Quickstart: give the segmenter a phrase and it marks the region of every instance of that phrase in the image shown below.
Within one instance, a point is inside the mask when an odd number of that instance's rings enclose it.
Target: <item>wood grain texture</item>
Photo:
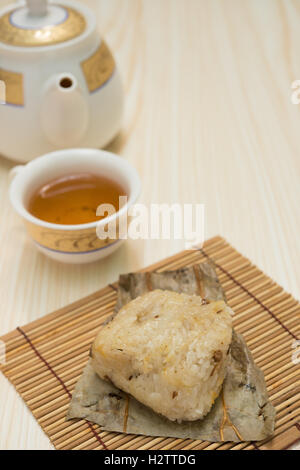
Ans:
[[[296,298],[300,297],[299,243],[300,119],[300,105],[291,104],[291,83],[300,77],[299,43],[300,2],[296,0],[125,0],[84,0],[94,10],[102,33],[114,53],[122,74],[126,96],[126,106],[122,134],[108,147],[135,165],[141,176],[143,184],[142,202],[191,202],[204,203],[206,210],[206,238],[220,233]],[[9,171],[13,163],[0,159],[0,198],[1,202],[0,237],[0,295],[1,301],[0,334],[4,334],[19,325],[23,325],[84,296],[115,280],[121,272],[133,271],[181,250],[184,244],[177,241],[130,241],[108,259],[89,266],[63,266],[45,258],[30,244],[21,221],[12,211],[8,199]],[[13,389],[1,374],[0,379],[0,448],[51,448],[47,439]],[[1,6],[10,2],[2,0]]]
[[[65,420],[66,413],[74,386],[80,376],[89,356],[90,346],[96,331],[108,321],[115,310],[117,299],[116,285],[109,285],[89,296],[0,337],[7,345],[7,361],[1,370],[19,393],[55,447],[60,450],[83,449],[135,450],[150,449],[170,450],[175,448],[180,450],[191,449],[255,449],[264,448],[279,450],[286,449],[300,439],[300,368],[291,359],[291,344],[299,335],[300,303],[255,267],[249,260],[242,256],[221,237],[214,237],[205,242],[202,249],[181,252],[146,268],[148,278],[152,277],[149,272],[155,271],[157,277],[160,272],[191,267],[203,262],[214,261],[217,275],[221,283],[229,305],[234,308],[233,325],[237,332],[243,333],[245,340],[250,347],[255,362],[263,371],[270,400],[276,411],[274,435],[259,442],[219,442],[211,443],[198,440],[163,437],[137,436],[105,431],[95,424],[87,423],[83,420]]]

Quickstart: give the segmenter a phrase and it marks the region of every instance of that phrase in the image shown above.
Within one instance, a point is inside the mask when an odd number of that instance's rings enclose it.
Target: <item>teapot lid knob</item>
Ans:
[[[48,1],[46,0],[26,0],[28,9],[29,10],[29,14],[33,16],[43,16],[47,14],[47,7]]]
[[[42,0],[24,0],[8,8],[0,10],[0,47],[2,42],[11,46],[22,47],[51,46],[69,41],[82,35],[88,29],[91,31],[95,29],[95,20],[93,15],[90,10],[80,3],[54,1]]]

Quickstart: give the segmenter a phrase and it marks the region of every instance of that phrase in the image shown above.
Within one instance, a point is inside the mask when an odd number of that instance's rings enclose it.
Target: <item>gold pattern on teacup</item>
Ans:
[[[26,223],[28,232],[37,243],[47,248],[58,251],[72,253],[77,253],[93,251],[107,246],[117,241],[116,239],[110,239],[108,238],[104,240],[98,238],[96,232],[96,228],[85,229],[81,230],[61,230],[49,229],[27,222]]]
[[[88,88],[90,92],[94,92],[102,86],[109,80],[113,73],[115,68],[115,62],[113,57],[106,43],[102,40],[100,46],[92,56],[82,62],[81,65],[87,84]]]
[[[71,8],[65,7],[66,13],[66,20],[56,25],[45,26],[39,29],[24,29],[17,26],[12,23],[11,18],[16,9],[7,13],[0,18],[0,42],[13,46],[30,47],[51,45],[61,43],[72,39],[82,34],[86,27],[86,21],[83,15],[79,12]]]
[[[20,106],[24,106],[24,94],[23,79],[23,75],[20,73],[10,71],[0,68],[0,81],[5,84],[5,91],[4,102],[8,104],[16,105]]]

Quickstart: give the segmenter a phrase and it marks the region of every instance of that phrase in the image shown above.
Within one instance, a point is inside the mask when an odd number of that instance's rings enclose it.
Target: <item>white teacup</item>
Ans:
[[[67,149],[46,154],[34,160],[23,166],[18,166],[12,169],[12,181],[10,187],[10,200],[17,213],[23,218],[30,236],[40,251],[52,258],[59,261],[69,263],[85,263],[95,261],[105,257],[120,247],[125,239],[98,239],[95,229],[100,226],[104,226],[115,218],[117,224],[120,219],[136,201],[140,193],[141,185],[139,177],[136,171],[129,163],[118,156],[107,151],[92,149]],[[27,209],[28,202],[33,193],[41,186],[58,177],[77,172],[87,172],[105,177],[117,182],[123,187],[128,197],[127,204],[114,214],[100,221],[85,224],[71,225],[65,225],[50,223],[39,219],[30,214]]]

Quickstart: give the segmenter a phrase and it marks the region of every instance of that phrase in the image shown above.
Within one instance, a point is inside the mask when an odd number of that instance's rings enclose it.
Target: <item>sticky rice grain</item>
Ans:
[[[95,370],[101,378],[110,381],[117,387],[133,396],[139,401],[172,421],[192,421],[203,418],[210,410],[221,389],[224,380],[229,349],[232,336],[232,310],[222,301],[205,304],[199,296],[192,296],[169,291],[155,290],[131,301],[120,310],[117,316],[98,333],[92,348],[93,365]]]

